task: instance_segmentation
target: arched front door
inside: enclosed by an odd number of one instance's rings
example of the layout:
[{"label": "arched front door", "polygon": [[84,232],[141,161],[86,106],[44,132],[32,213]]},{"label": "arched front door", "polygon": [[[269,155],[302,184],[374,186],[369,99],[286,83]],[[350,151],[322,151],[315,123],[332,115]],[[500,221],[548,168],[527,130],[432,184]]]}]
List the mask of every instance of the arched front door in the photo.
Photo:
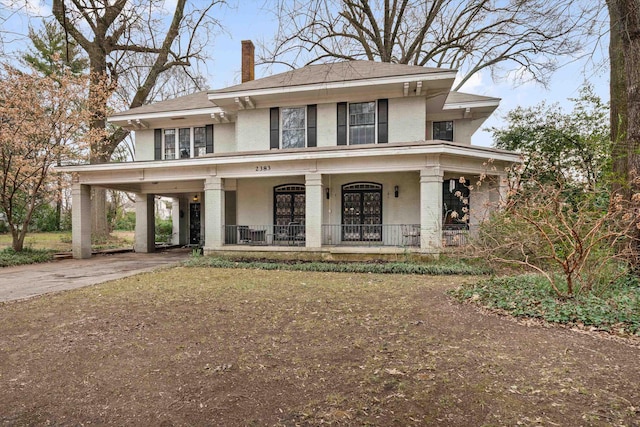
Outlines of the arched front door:
[{"label": "arched front door", "polygon": [[359,182],[342,185],[342,241],[382,241],[382,184],[367,182]]}]

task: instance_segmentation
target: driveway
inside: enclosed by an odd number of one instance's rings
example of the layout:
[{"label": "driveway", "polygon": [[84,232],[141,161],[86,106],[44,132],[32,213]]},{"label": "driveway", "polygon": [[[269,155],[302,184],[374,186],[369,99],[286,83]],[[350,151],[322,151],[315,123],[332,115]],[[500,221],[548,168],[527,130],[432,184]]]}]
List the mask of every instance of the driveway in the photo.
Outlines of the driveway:
[{"label": "driveway", "polygon": [[92,285],[174,265],[188,258],[192,251],[183,249],[175,249],[152,253],[125,253],[109,255],[95,255],[91,258],[82,260],[68,259],[39,264],[0,268],[0,302],[30,298],[34,296]]}]

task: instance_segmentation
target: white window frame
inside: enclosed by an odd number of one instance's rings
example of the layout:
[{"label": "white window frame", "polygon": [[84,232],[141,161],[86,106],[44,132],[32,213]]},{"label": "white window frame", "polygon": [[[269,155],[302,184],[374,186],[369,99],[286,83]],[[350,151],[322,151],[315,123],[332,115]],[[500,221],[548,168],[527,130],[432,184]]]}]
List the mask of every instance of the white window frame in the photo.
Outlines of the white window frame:
[{"label": "white window frame", "polygon": [[[350,129],[351,131],[350,116],[350,106],[353,104],[363,104],[373,102],[374,104],[374,137],[373,144],[378,144],[378,100],[366,100],[368,101],[348,102],[347,105],[347,145],[351,145],[351,134]],[[355,145],[368,145],[366,144],[352,144]]]},{"label": "white window frame", "polygon": [[[162,128],[162,160],[179,160],[181,159],[179,150],[180,146],[179,138],[180,130],[183,129],[189,129],[189,142],[190,156],[187,158],[196,158],[195,153],[195,128],[206,128],[206,125],[202,125],[200,126],[195,126],[175,128]],[[165,131],[172,130],[174,131],[174,159],[166,159],[166,144]],[[206,129],[205,131],[205,152],[206,150]]]},{"label": "white window frame", "polygon": [[308,122],[308,114],[306,105],[302,106],[298,105],[299,106],[287,106],[279,108],[279,141],[280,149],[284,149],[283,144],[283,135],[284,127],[283,114],[283,110],[288,109],[302,109],[304,112],[304,124],[303,128],[304,142],[304,147],[287,147],[290,148],[307,148],[308,138],[307,132]]}]

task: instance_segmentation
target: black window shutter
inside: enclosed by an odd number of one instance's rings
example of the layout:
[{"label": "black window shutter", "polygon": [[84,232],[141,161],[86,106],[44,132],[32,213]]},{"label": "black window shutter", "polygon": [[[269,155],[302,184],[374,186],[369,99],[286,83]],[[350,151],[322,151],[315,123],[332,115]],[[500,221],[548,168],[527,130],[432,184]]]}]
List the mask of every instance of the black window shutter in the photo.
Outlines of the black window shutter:
[{"label": "black window shutter", "polygon": [[274,107],[270,109],[270,149],[279,149],[279,107]]},{"label": "black window shutter", "polygon": [[317,105],[307,105],[307,147],[317,147]]},{"label": "black window shutter", "polygon": [[378,99],[378,143],[388,143],[388,99]]},{"label": "black window shutter", "polygon": [[154,129],[154,160],[161,160],[162,158],[162,129]]},{"label": "black window shutter", "polygon": [[347,145],[347,102],[337,103],[337,145]]},{"label": "black window shutter", "polygon": [[206,153],[213,153],[214,151],[214,142],[213,125],[210,124],[205,126],[205,133],[206,149]]}]

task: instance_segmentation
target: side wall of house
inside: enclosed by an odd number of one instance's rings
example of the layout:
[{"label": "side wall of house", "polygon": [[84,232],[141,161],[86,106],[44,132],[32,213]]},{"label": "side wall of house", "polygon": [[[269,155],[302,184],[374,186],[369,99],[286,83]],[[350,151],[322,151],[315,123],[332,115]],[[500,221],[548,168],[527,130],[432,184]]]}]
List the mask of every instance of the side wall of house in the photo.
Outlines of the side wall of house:
[{"label": "side wall of house", "polygon": [[425,140],[425,127],[426,105],[424,97],[408,97],[404,98],[397,98],[389,99],[389,143],[400,142],[409,142]]},{"label": "side wall of house", "polygon": [[154,160],[154,129],[147,129],[145,130],[139,130],[135,131],[134,135],[135,147],[135,160],[137,161]]}]

